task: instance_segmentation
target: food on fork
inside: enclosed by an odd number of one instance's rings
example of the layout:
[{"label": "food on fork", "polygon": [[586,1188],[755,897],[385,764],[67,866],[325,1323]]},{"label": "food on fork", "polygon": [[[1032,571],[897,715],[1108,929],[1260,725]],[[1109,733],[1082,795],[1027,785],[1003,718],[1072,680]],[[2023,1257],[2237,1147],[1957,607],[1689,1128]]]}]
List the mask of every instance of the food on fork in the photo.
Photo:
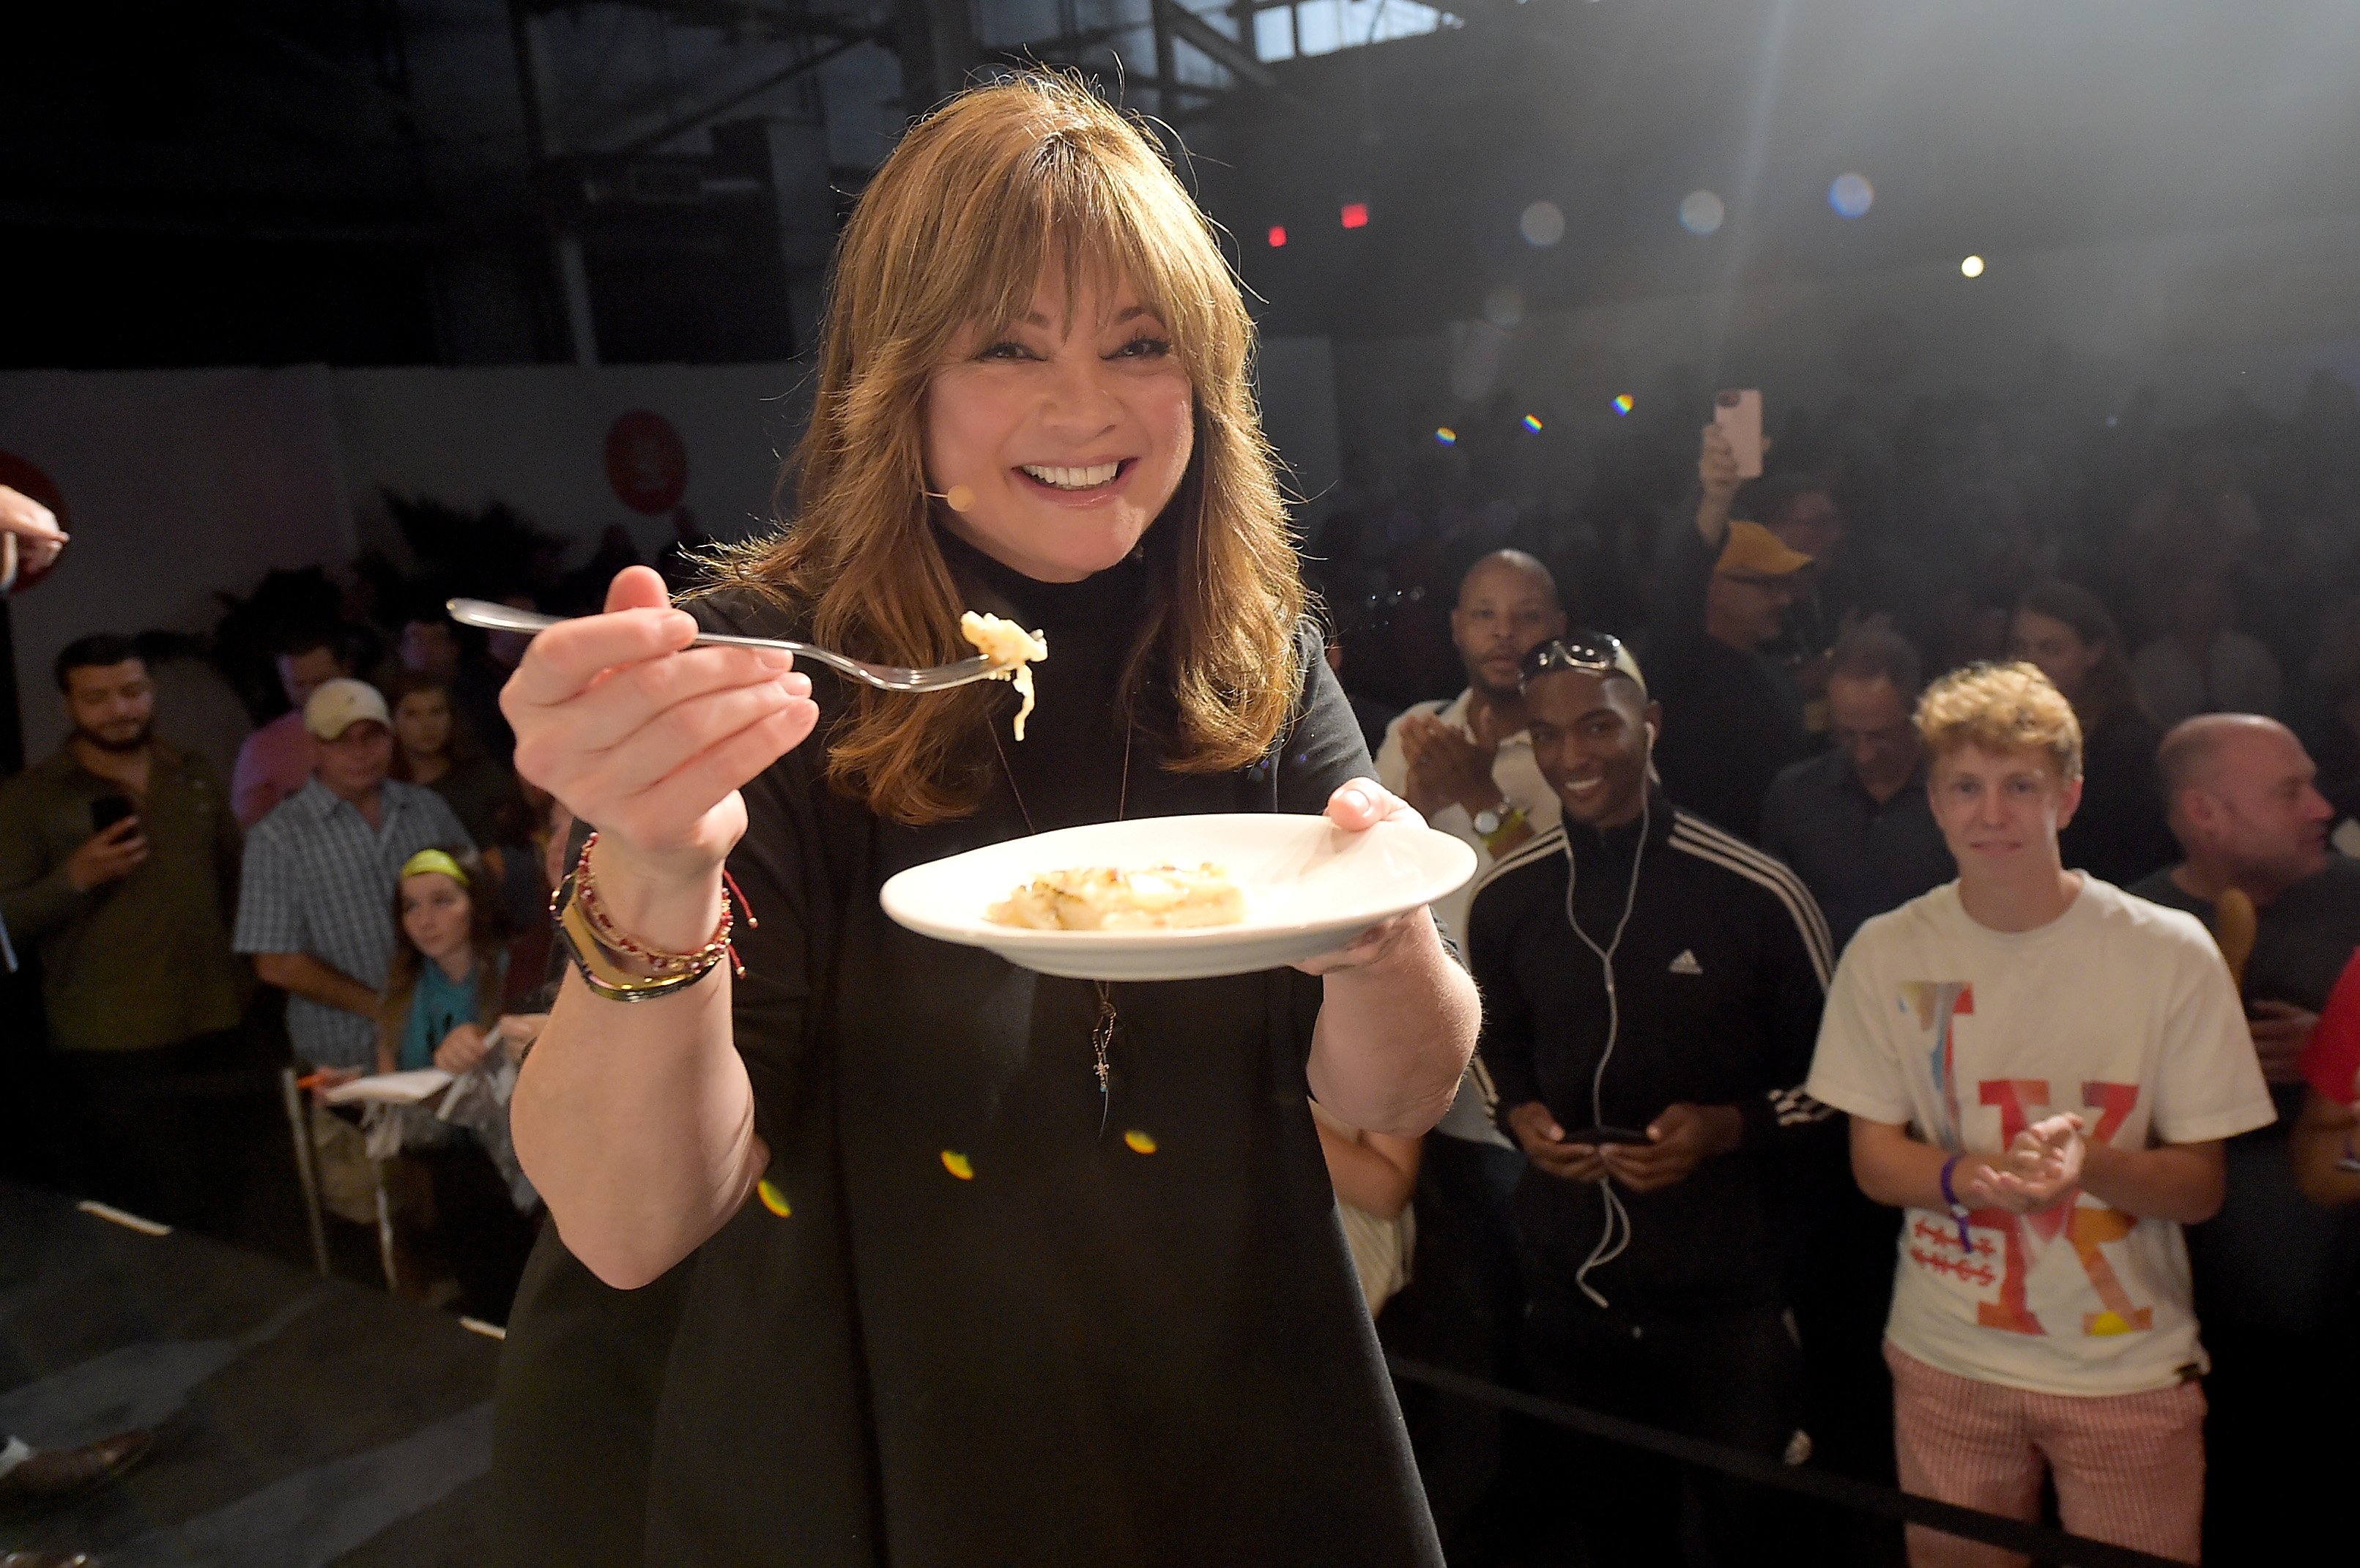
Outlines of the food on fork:
[{"label": "food on fork", "polygon": [[1042,930],[1090,931],[1171,930],[1240,923],[1246,916],[1245,897],[1223,868],[1207,862],[1191,869],[1165,865],[1131,872],[1109,867],[1074,868],[1041,874],[986,911],[986,919],[995,923]]},{"label": "food on fork", "polygon": [[1041,631],[1026,632],[1020,625],[994,615],[967,612],[961,616],[961,630],[966,638],[996,666],[993,678],[1013,681],[1022,702],[1012,724],[1013,735],[1018,742],[1023,741],[1025,722],[1034,706],[1034,687],[1029,663],[1047,658],[1045,634]]}]

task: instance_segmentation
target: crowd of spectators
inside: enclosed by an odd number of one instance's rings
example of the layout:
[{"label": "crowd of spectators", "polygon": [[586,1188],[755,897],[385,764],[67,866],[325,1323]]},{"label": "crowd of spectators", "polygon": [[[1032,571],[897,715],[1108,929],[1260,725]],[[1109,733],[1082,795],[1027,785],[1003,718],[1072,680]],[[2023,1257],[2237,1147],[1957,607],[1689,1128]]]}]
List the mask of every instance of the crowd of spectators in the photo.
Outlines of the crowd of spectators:
[{"label": "crowd of spectators", "polygon": [[[322,572],[276,574],[210,638],[93,632],[61,650],[53,671],[69,733],[60,749],[0,785],[0,906],[18,1007],[38,990],[38,1017],[9,1020],[46,1049],[12,1051],[13,1092],[47,1135],[15,1146],[16,1168],[141,1214],[246,1242],[284,1241],[285,1137],[249,1113],[276,1100],[279,1064],[301,1075],[316,1193],[338,1256],[387,1269],[402,1290],[496,1322],[504,1319],[540,1208],[505,1139],[504,1115],[470,1127],[427,1115],[328,1105],[329,1093],[362,1076],[432,1067],[504,1093],[547,1010],[547,903],[571,824],[562,808],[516,776],[497,696],[522,643],[458,627],[442,606],[453,588],[551,608],[584,609],[585,578],[498,579],[399,578],[366,567],[341,590]],[[612,538],[602,543],[601,571],[629,549]]]},{"label": "crowd of spectators", "polygon": [[[1402,466],[1358,460],[1306,555],[1381,780],[1478,851],[1478,879],[1436,910],[1485,991],[1484,1039],[1456,1105],[1424,1141],[1317,1121],[1368,1302],[1388,1344],[1412,1356],[1797,1465],[1814,1462],[2009,1514],[2036,1508],[2045,1471],[2066,1524],[2183,1557],[2266,1530],[2285,1496],[2316,1496],[2355,1459],[2315,1420],[2360,1391],[2360,1188],[2350,1159],[2360,1019],[2360,397],[2323,374],[2283,420],[2240,398],[2191,427],[2165,428],[2144,397],[2113,417],[2077,418],[2061,395],[1791,411],[1752,480],[1718,427],[1635,417],[1562,473],[1475,436]],[[231,619],[213,649],[94,631],[56,661],[70,738],[0,789],[0,920],[37,968],[78,1188],[159,1218],[224,1229],[237,1160],[191,1086],[232,1063],[289,1058],[314,1090],[421,1067],[509,1078],[546,1014],[547,904],[571,822],[513,772],[497,694],[522,645],[456,627],[439,606],[453,587],[531,607],[577,611],[632,550],[614,537],[576,573],[536,548],[494,580],[277,583]],[[1654,1559],[1685,1540],[1706,1562],[1888,1560],[1895,1544],[1756,1486],[1702,1478],[1612,1444],[1571,1446],[1408,1388],[1404,1412],[1454,1563]],[[389,1192],[407,1289],[497,1319],[514,1286],[537,1206],[498,1128],[350,1116],[314,1100],[308,1127],[329,1212],[365,1224]],[[2016,833],[2049,882],[1993,880],[1961,861],[1961,833]],[[1995,1149],[1965,1133],[1957,1092],[1979,1074],[2003,1131]],[[2034,1064],[1993,1042],[2048,1018],[2073,1037]],[[2037,939],[1999,971],[1959,982],[1983,942]],[[1950,1330],[1961,1314],[2025,1336],[2004,1354]],[[1918,1535],[1916,1562],[2001,1561]],[[2052,1241],[2080,1263],[2024,1292]],[[238,679],[236,648],[267,650],[272,683]],[[665,575],[686,583],[690,518]]]},{"label": "crowd of spectators", "polygon": [[[2360,1219],[2349,1149],[2355,1083],[2318,1018],[2360,945],[2360,398],[2323,373],[2286,420],[2234,397],[2211,419],[2167,430],[2144,397],[2114,418],[2070,419],[2054,397],[2020,409],[1969,397],[1926,400],[1883,422],[1859,403],[1787,420],[1763,477],[1742,483],[1723,435],[1680,421],[1622,430],[1568,476],[1470,435],[1400,468],[1357,462],[1309,555],[1335,627],[1331,657],[1370,729],[1382,779],[1479,853],[1477,888],[1437,912],[1467,949],[1488,1003],[1477,1077],[1421,1153],[1408,1283],[1392,1289],[1379,1330],[1398,1352],[1621,1415],[2021,1516],[2049,1488],[2068,1526],[2192,1559],[2199,1528],[2219,1558],[2256,1537],[2289,1483],[2324,1484],[2359,1457],[2317,1420],[2360,1391]],[[1895,1020],[1839,1031],[1821,1002],[1863,927],[1962,886],[1939,806],[1923,689],[2011,659],[2072,723],[2073,809],[2059,812],[2057,864],[2221,932],[2245,1018],[2149,1054],[2133,1135],[2088,1118],[2096,1139],[2218,1149],[2217,1205],[2136,1182],[2103,1202],[2132,1218],[2119,1254],[2089,1231],[2090,1279],[2119,1268],[2085,1313],[2109,1358],[1976,1362],[1944,1346],[1900,1226],[1986,1312],[2009,1310],[2008,1286],[1980,1259],[2097,1221],[2040,1218],[2119,1173],[2003,1205],[1917,1192],[1926,1143],[1981,1149],[1912,1104]],[[1578,1538],[1600,1562],[1639,1561],[1651,1541],[1717,1543],[1719,1561],[1889,1559],[1891,1539],[1809,1524],[1796,1506],[1732,1484],[1704,1485],[1601,1445],[1572,1454],[1412,1388],[1404,1404],[1453,1561],[1538,1561]],[[1924,1031],[1972,1007],[1983,1029],[2118,1033],[2191,963],[2186,944],[2116,950],[2093,931],[2055,941],[2070,980],[1926,987]],[[2201,1363],[2128,1373],[2110,1313],[2142,1269],[2143,1283],[2202,1330],[2210,1410],[2168,1390]],[[2015,1065],[2091,1081],[2135,1068],[2073,1060],[2062,1039]],[[2003,1561],[1918,1531],[1915,1562]],[[1902,945],[1902,963],[1966,970],[1972,949]],[[2006,1388],[2058,1393],[2073,1421],[1996,1396]],[[1886,1170],[1859,1149],[1862,1123],[1892,1124]],[[2184,1227],[2191,1270],[2176,1283],[2167,1256]],[[1564,1475],[1611,1476],[1569,1500]],[[2044,1114],[2047,1087],[2001,1146]]]}]

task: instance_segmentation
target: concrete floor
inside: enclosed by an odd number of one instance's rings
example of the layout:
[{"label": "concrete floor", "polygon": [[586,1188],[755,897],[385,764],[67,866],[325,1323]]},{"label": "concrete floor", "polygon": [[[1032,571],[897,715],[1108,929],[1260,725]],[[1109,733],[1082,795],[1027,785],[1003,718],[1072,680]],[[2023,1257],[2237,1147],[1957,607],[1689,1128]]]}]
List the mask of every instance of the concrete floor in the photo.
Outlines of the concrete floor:
[{"label": "concrete floor", "polygon": [[110,1568],[323,1568],[327,1565],[479,1563],[488,1560],[489,1402],[498,1346],[445,1315],[363,1286],[181,1232],[154,1238],[78,1212],[65,1198],[0,1181],[0,1427],[42,1447],[71,1446],[132,1425],[156,1427],[159,1439],[148,1460],[121,1483],[61,1513],[0,1519],[0,1548],[91,1551]]}]

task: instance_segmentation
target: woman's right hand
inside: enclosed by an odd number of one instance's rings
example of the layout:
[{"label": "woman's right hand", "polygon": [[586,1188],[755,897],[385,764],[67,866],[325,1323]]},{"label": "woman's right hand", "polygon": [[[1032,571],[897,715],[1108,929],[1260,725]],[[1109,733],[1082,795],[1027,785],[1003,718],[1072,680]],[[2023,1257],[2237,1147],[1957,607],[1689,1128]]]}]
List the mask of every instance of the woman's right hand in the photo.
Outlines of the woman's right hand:
[{"label": "woman's right hand", "polygon": [[[502,709],[517,734],[516,769],[599,830],[598,870],[602,887],[619,917],[638,904],[660,925],[681,924],[660,909],[718,887],[718,868],[745,829],[746,812],[738,789],[810,735],[818,718],[809,681],[781,651],[689,646],[699,630],[691,615],[672,607],[661,577],[644,566],[618,572],[608,591],[605,614],[568,622],[538,635],[501,695]],[[694,947],[709,933],[648,930],[639,933],[651,942]]]}]

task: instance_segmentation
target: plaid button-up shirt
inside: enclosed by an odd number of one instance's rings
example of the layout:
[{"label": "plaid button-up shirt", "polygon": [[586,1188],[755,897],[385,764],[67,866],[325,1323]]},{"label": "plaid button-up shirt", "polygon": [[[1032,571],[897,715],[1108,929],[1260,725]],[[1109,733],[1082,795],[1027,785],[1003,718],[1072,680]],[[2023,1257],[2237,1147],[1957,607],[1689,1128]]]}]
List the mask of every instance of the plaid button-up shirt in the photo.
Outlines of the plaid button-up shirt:
[{"label": "plaid button-up shirt", "polygon": [[[430,789],[389,779],[383,785],[379,826],[372,828],[357,808],[335,795],[315,779],[255,824],[246,840],[234,947],[238,953],[308,953],[364,985],[381,989],[386,983],[396,940],[394,900],[400,866],[421,849],[474,847],[468,834],[446,804]],[[296,1057],[316,1066],[374,1070],[377,1028],[370,1019],[298,996],[290,996],[286,1021]]]}]

